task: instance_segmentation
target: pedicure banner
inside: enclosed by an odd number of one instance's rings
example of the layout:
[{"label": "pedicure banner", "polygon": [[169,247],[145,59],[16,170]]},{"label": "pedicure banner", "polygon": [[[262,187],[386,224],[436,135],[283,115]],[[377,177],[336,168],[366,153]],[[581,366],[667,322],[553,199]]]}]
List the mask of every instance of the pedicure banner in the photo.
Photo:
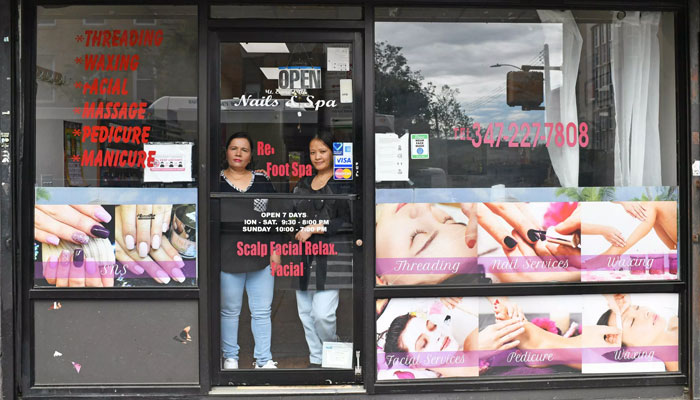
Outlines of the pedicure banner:
[{"label": "pedicure banner", "polygon": [[376,324],[378,380],[419,379],[454,377],[549,375],[556,374],[668,372],[678,371],[678,297],[674,294],[613,294],[605,295],[547,296],[467,298],[417,298],[379,299],[376,303]]},{"label": "pedicure banner", "polygon": [[[196,189],[125,189],[119,190],[86,188],[54,191],[50,188],[38,188],[34,215],[35,255],[35,286],[75,287],[121,287],[144,286],[195,286],[197,282],[196,242],[197,222]],[[171,203],[172,199],[194,201],[191,203]],[[72,203],[79,198],[92,201],[88,203]],[[112,200],[104,200],[111,195]],[[97,204],[94,199],[102,200]]]},{"label": "pedicure banner", "polygon": [[477,203],[382,203],[376,205],[376,272],[378,285],[411,285],[477,283],[610,281],[615,280],[672,280],[678,278],[677,231],[677,201],[594,201],[572,202],[510,202]]}]

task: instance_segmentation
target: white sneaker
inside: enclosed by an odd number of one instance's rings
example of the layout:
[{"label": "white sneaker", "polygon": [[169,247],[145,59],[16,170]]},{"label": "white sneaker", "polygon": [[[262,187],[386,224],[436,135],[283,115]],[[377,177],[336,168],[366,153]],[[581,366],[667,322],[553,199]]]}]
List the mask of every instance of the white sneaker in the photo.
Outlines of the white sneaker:
[{"label": "white sneaker", "polygon": [[238,369],[238,361],[237,359],[229,358],[225,358],[224,360],[224,364],[223,369],[226,370]]},{"label": "white sneaker", "polygon": [[268,360],[263,366],[259,366],[256,361],[254,364],[255,368],[256,369],[276,369],[278,363],[273,361],[274,360]]}]

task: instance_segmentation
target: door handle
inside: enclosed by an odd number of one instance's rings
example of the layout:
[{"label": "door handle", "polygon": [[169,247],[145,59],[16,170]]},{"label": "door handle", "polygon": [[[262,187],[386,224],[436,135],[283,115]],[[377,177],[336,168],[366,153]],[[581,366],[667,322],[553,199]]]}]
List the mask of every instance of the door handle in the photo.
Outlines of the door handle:
[{"label": "door handle", "polygon": [[362,247],[363,243],[362,239],[357,239],[355,243],[357,245],[355,246]]}]

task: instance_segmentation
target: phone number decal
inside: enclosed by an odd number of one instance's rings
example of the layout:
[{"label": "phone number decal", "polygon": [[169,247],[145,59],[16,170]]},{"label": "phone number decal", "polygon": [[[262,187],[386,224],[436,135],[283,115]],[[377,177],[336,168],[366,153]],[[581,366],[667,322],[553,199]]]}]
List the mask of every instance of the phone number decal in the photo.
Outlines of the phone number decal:
[{"label": "phone number decal", "polygon": [[500,122],[489,123],[484,133],[481,125],[475,122],[472,127],[454,127],[454,138],[458,140],[470,140],[475,148],[488,144],[491,147],[516,147],[533,148],[539,144],[547,147],[552,146],[562,147],[566,146],[571,147],[587,147],[589,143],[588,126],[585,122],[578,124],[571,122],[567,124],[559,123],[531,123],[527,122],[520,124],[514,122],[510,123],[506,129],[505,124]]}]

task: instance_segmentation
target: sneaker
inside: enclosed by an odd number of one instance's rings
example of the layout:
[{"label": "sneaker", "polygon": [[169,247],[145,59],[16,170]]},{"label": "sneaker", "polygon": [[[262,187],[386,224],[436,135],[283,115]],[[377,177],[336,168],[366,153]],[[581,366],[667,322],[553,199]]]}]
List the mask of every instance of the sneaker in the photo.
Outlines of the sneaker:
[{"label": "sneaker", "polygon": [[238,369],[238,361],[237,359],[229,358],[225,358],[224,360],[224,364],[223,369],[226,370]]},{"label": "sneaker", "polygon": [[256,363],[254,363],[255,370],[256,369],[276,369],[278,363],[273,361],[274,360],[269,360],[262,366],[260,366]]}]

